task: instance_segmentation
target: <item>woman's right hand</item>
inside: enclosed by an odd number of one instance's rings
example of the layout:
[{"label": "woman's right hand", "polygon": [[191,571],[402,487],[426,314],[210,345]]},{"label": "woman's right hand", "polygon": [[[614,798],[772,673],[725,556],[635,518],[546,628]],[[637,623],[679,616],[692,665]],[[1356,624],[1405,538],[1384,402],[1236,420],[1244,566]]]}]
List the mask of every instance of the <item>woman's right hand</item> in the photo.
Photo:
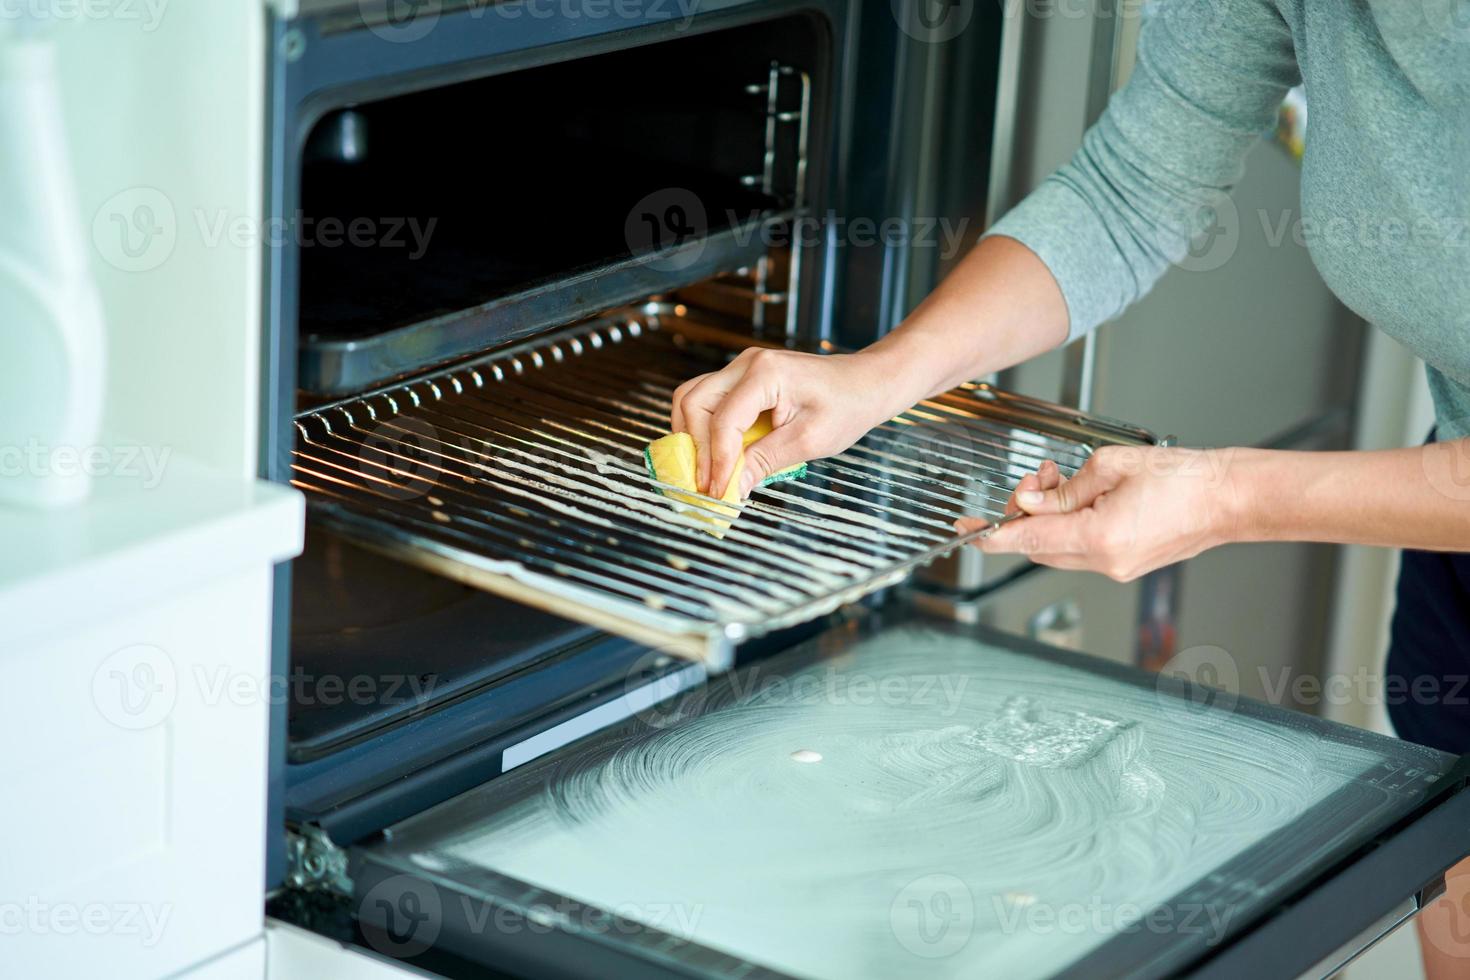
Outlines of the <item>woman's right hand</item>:
[{"label": "woman's right hand", "polygon": [[764,478],[791,465],[844,451],[874,426],[908,407],[919,395],[905,401],[898,375],[877,351],[838,355],[821,355],[775,349],[748,348],[721,370],[696,377],[680,385],[673,394],[671,418],[673,432],[687,431],[697,444],[698,490],[717,498],[723,494],[742,450],[742,436],[762,411],[770,410],[773,431],[744,449],[746,461],[739,489],[742,498]]}]

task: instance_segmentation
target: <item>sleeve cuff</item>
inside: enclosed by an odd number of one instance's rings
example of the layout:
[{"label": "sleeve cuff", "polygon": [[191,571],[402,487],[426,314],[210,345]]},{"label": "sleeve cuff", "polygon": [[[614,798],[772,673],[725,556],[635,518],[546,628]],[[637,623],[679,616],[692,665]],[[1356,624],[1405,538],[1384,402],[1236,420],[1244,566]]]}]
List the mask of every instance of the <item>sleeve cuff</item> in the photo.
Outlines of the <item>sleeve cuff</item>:
[{"label": "sleeve cuff", "polygon": [[1083,336],[1103,323],[1121,314],[1129,302],[1126,287],[1133,277],[1127,269],[1117,269],[1117,247],[1086,199],[1061,176],[1053,175],[984,233],[982,237],[1001,236],[1015,239],[1036,254],[1057,281],[1068,311],[1068,342]]}]

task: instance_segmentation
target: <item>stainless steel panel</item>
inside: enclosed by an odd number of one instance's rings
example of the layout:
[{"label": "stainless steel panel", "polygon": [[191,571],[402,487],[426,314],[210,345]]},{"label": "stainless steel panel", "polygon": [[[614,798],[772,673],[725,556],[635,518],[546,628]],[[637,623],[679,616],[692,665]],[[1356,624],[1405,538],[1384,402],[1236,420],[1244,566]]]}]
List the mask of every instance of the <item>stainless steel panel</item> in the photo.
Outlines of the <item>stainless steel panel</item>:
[{"label": "stainless steel panel", "polygon": [[1229,688],[1246,695],[1315,714],[1320,713],[1326,696],[1316,684],[1324,679],[1326,636],[1338,549],[1333,545],[1275,543],[1221,547],[1190,560],[1183,566],[1178,618],[1178,645],[1188,661],[1190,650],[1209,650],[1212,664]]},{"label": "stainless steel panel", "polygon": [[1033,571],[999,588],[976,604],[974,621],[1012,634],[1096,655],[1120,664],[1136,664],[1138,651],[1139,583],[1119,583],[1099,575],[1038,567]]},{"label": "stainless steel panel", "polygon": [[1308,250],[1294,239],[1301,217],[1298,165],[1280,147],[1264,142],[1249,155],[1246,174],[1206,248],[1194,259],[1167,274],[1149,296],[1099,334],[1094,410],[1157,426],[1163,419],[1185,445],[1263,445],[1277,440],[1283,433],[1351,401],[1363,330],[1362,322],[1339,304],[1317,274]]}]

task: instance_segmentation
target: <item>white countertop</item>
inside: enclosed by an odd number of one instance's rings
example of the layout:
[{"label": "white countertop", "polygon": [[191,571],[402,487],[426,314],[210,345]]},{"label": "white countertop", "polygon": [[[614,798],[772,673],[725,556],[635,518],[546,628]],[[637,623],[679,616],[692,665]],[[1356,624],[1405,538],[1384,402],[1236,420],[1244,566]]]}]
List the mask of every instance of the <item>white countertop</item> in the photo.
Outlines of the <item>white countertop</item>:
[{"label": "white countertop", "polygon": [[301,552],[305,505],[298,491],[259,480],[221,476],[175,454],[156,483],[135,478],[98,478],[91,498],[76,506],[54,510],[26,510],[0,507],[0,621],[6,624],[1,654],[31,638],[137,606],[254,563],[267,564],[288,559]]}]

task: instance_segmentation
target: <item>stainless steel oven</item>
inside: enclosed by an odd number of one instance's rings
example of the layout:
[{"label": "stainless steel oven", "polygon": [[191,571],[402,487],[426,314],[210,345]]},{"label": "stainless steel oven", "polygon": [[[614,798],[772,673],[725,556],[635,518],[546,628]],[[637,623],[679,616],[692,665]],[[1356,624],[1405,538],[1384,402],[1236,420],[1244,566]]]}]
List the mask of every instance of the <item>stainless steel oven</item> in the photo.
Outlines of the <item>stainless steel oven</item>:
[{"label": "stainless steel oven", "polygon": [[[274,673],[291,681],[273,719],[270,862],[271,914],[447,976],[798,976],[1016,970],[1151,975],[1329,968],[1411,912],[1467,843],[1462,771],[1448,757],[944,618],[944,578],[931,576],[917,605],[902,593],[912,573],[965,545],[952,523],[962,513],[998,517],[1015,482],[1047,457],[1073,473],[1099,445],[1152,445],[1154,433],[975,382],[915,406],[797,481],[762,488],[712,535],[707,513],[666,493],[644,470],[641,448],[665,429],[671,388],[756,344],[824,352],[864,344],[892,326],[941,267],[926,238],[942,219],[971,241],[984,219],[985,184],[1010,24],[999,6],[842,2],[608,3],[547,12],[533,3],[303,3],[274,19],[269,192],[273,221],[304,232],[269,252],[263,472],[308,496],[308,549],[276,578]],[[1105,926],[1063,933],[1032,920],[1092,903],[1111,909]],[[986,602],[1005,606],[1025,568],[988,582]],[[1119,907],[1164,911],[1169,927],[1149,930]],[[1056,615],[1031,630],[1060,637]],[[699,914],[673,924],[654,908]]]}]

